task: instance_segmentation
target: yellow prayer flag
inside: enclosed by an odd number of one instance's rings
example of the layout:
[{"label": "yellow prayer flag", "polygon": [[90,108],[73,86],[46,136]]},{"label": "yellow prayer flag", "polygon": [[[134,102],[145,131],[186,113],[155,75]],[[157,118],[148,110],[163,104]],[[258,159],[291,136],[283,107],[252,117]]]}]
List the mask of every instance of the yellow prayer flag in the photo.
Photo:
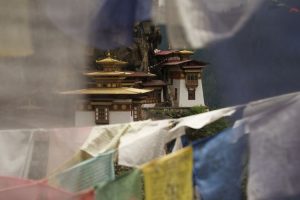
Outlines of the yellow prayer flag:
[{"label": "yellow prayer flag", "polygon": [[193,200],[192,178],[193,158],[193,152],[191,147],[188,147],[181,150],[151,162],[142,166],[142,170],[144,174],[145,188],[145,192],[146,200]]}]

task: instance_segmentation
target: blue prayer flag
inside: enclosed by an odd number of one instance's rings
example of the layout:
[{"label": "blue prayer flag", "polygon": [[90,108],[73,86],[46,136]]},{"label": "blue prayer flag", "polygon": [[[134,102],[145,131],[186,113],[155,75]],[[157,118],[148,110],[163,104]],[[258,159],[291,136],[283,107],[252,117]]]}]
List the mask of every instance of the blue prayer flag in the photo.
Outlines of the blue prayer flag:
[{"label": "blue prayer flag", "polygon": [[238,200],[242,198],[242,190],[241,186],[243,174],[247,161],[247,152],[248,139],[246,134],[245,136],[243,126],[240,126],[228,129],[213,137],[197,141],[193,143],[194,157],[194,182],[199,193],[203,200]]}]

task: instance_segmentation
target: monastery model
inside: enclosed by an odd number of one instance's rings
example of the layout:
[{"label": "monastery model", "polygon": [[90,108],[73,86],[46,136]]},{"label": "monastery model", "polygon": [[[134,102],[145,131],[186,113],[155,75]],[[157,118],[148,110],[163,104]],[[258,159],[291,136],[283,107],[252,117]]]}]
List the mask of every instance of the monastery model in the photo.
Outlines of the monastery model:
[{"label": "monastery model", "polygon": [[154,55],[157,61],[156,65],[151,67],[158,73],[149,73],[150,66],[146,72],[138,71],[131,71],[127,70],[127,62],[113,59],[109,52],[106,58],[96,60],[97,65],[97,69],[93,71],[88,71],[83,74],[89,80],[86,88],[78,90],[62,92],[65,95],[75,95],[78,99],[75,114],[75,126],[90,126],[104,124],[124,123],[128,122],[141,120],[142,107],[151,107],[160,106],[168,103],[171,107],[190,107],[204,104],[201,76],[202,70],[205,67],[206,63],[199,61],[191,60],[190,57],[194,52],[185,50],[180,51],[176,50],[155,50]]}]

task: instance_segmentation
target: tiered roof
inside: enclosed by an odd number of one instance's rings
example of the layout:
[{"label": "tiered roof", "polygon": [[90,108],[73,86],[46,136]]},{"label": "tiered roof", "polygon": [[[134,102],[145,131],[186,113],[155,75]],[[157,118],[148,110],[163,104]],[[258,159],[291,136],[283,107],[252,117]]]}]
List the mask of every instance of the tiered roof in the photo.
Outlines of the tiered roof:
[{"label": "tiered roof", "polygon": [[114,71],[110,72],[98,71],[92,71],[94,72],[90,72],[84,73],[85,76],[90,77],[103,77],[107,76],[112,77],[121,77],[119,76],[126,77],[154,77],[157,75],[150,73],[141,72],[129,71]]},{"label": "tiered roof", "polygon": [[208,63],[201,61],[193,60],[189,57],[194,54],[194,52],[189,50],[156,50],[155,54],[157,57],[161,57],[164,59],[160,66],[165,67],[180,66],[184,69],[195,68],[201,68],[205,67]]},{"label": "tiered roof", "polygon": [[62,92],[62,94],[70,94],[87,95],[132,95],[143,94],[153,91],[148,89],[143,89],[124,87],[120,87],[118,88],[92,88],[77,90],[72,91]]},{"label": "tiered roof", "polygon": [[[141,89],[129,87],[123,87],[121,86],[127,77],[132,80],[132,78],[143,78],[154,77],[155,75],[150,73],[131,71],[121,71],[121,67],[125,67],[128,63],[126,62],[111,58],[109,53],[107,58],[101,59],[96,60],[96,63],[100,64],[103,70],[92,71],[83,73],[86,76],[95,80],[95,86],[91,88],[82,89],[78,90],[62,92],[62,94],[71,95],[103,95],[107,96],[108,95],[113,96],[128,95],[132,96],[133,95],[140,95],[148,93],[154,90],[150,89]],[[114,83],[114,82],[119,84],[114,86],[116,87],[106,87],[108,82]],[[106,83],[104,85],[101,83]]]},{"label": "tiered roof", "polygon": [[193,51],[187,50],[156,50],[155,53],[156,56],[169,56],[173,54],[176,55],[193,55],[194,53]]},{"label": "tiered roof", "polygon": [[190,60],[180,60],[176,61],[170,60],[172,61],[166,61],[164,64],[163,62],[163,66],[170,66],[174,65],[189,64],[195,66],[199,66],[203,67],[207,65],[208,64],[202,61],[193,60],[189,59]]}]

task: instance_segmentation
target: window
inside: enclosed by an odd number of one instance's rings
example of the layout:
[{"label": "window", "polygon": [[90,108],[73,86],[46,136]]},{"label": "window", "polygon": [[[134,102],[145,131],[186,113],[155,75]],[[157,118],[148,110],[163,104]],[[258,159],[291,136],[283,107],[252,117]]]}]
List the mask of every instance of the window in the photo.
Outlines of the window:
[{"label": "window", "polygon": [[133,117],[134,121],[139,121],[141,118],[141,110],[140,106],[137,106],[137,105],[133,107]]},{"label": "window", "polygon": [[96,107],[95,112],[95,123],[98,124],[109,124],[109,109],[106,107]]},{"label": "window", "polygon": [[138,121],[142,119],[142,112],[141,105],[135,105],[132,107],[133,121]]},{"label": "window", "polygon": [[195,100],[195,89],[188,89],[188,100]]},{"label": "window", "polygon": [[178,92],[177,88],[175,88],[174,93],[174,100],[177,101]]},{"label": "window", "polygon": [[197,86],[198,84],[198,73],[187,73],[186,76],[186,85],[190,85]]}]

